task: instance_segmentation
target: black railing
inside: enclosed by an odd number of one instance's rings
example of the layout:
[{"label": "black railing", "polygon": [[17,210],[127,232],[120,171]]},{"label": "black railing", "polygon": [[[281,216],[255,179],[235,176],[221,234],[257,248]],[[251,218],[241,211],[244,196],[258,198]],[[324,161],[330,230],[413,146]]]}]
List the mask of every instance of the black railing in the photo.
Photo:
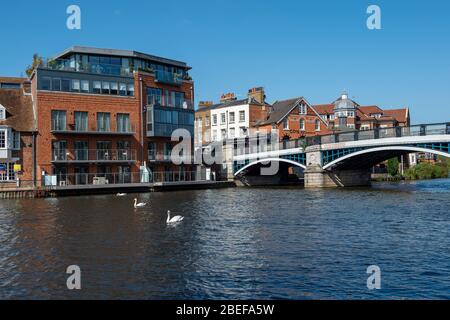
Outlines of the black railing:
[{"label": "black railing", "polygon": [[257,136],[248,137],[244,139],[234,139],[234,155],[239,155],[250,154],[269,151],[293,149],[296,148],[303,148],[327,144],[378,139],[421,136],[440,135],[450,135],[450,122],[444,123],[415,125],[407,127],[376,128],[372,130],[355,130],[339,132],[332,134],[306,137],[292,140],[278,142],[274,143],[268,138],[266,143]]}]

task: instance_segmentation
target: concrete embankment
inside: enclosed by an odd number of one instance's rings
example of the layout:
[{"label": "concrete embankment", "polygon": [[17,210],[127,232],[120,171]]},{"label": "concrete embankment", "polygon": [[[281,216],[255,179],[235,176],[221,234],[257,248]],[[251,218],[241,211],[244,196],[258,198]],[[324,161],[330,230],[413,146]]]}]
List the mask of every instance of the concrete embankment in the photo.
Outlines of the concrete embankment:
[{"label": "concrete embankment", "polygon": [[30,188],[26,189],[8,189],[0,190],[0,199],[19,199],[34,198],[57,197],[69,196],[92,195],[105,194],[128,193],[164,192],[172,191],[195,190],[230,188],[236,187],[235,182],[221,181],[199,181],[197,182],[174,182],[145,184],[101,185],[86,185],[35,189]]}]

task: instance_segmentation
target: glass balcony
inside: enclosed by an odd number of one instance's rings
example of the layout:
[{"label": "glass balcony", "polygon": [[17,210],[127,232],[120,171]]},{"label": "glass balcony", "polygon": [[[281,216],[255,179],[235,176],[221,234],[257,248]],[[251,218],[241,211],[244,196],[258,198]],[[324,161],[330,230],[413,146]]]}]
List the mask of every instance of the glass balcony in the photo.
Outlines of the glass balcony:
[{"label": "glass balcony", "polygon": [[53,150],[53,158],[52,162],[57,163],[124,163],[135,162],[137,159],[137,154],[136,150],[130,149],[76,149],[71,152],[68,150],[58,149]]},{"label": "glass balcony", "polygon": [[81,135],[79,134],[94,135],[134,135],[136,132],[136,125],[127,123],[120,125],[114,130],[110,127],[99,127],[96,125],[89,125],[85,123],[74,123],[68,124],[63,121],[52,120],[52,124],[51,131],[54,134],[74,134]]},{"label": "glass balcony", "polygon": [[171,155],[169,154],[159,153],[155,154],[154,152],[149,151],[148,156],[148,160],[151,162],[171,162]]},{"label": "glass balcony", "polygon": [[53,70],[66,71],[70,71],[88,73],[99,74],[104,75],[127,76],[132,76],[134,71],[130,68],[125,68],[120,65],[107,64],[101,63],[87,63],[77,62],[74,60],[70,60],[58,59],[56,60],[48,60],[46,64],[42,68]]},{"label": "glass balcony", "polygon": [[167,84],[176,85],[178,86],[182,84],[183,80],[183,76],[179,74],[173,73],[170,72],[157,70],[156,72],[155,70],[155,82],[158,82]]}]

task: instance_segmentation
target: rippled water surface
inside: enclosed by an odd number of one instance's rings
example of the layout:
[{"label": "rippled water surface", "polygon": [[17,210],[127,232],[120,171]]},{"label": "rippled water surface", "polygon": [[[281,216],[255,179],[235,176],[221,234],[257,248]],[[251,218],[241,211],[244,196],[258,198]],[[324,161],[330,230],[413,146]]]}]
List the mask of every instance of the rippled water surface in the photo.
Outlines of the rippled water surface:
[{"label": "rippled water surface", "polygon": [[[133,209],[133,194],[123,198],[100,196],[35,200],[0,200],[0,298],[75,299],[344,299],[384,299],[425,298],[450,299],[450,179],[404,184],[377,184],[368,189],[308,190],[294,188],[260,189],[233,189],[144,194],[137,197],[150,204],[146,209]],[[70,265],[79,265],[82,270],[82,291],[67,291],[65,270]],[[382,271],[382,290],[368,291],[366,268],[371,265],[379,265]],[[165,214],[168,209],[185,217],[185,221],[176,227],[167,227]]]}]

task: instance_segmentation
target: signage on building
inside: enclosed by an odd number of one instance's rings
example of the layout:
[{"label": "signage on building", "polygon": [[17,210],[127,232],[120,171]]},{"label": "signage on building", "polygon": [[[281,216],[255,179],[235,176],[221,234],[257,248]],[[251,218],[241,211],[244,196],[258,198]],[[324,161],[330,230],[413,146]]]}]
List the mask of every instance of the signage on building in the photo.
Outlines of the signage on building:
[{"label": "signage on building", "polygon": [[14,164],[14,171],[15,173],[19,173],[22,172],[22,166],[19,164]]},{"label": "signage on building", "polygon": [[6,165],[0,165],[0,174],[6,174],[6,169],[7,171]]}]

